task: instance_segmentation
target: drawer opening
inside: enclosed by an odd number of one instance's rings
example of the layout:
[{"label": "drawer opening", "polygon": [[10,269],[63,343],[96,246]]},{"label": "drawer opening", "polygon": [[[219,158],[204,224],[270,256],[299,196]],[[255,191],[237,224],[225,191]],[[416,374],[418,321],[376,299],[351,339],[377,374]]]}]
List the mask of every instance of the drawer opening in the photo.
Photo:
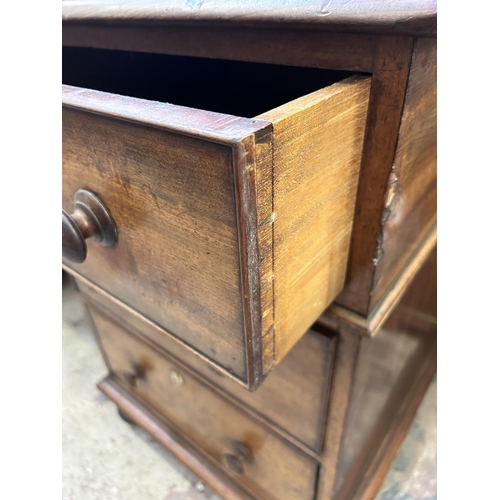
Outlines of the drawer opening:
[{"label": "drawer opening", "polygon": [[243,117],[251,118],[298,98],[347,78],[353,73],[341,71],[213,59],[76,47],[63,47],[62,58],[62,71],[64,84],[149,100],[163,102]]}]

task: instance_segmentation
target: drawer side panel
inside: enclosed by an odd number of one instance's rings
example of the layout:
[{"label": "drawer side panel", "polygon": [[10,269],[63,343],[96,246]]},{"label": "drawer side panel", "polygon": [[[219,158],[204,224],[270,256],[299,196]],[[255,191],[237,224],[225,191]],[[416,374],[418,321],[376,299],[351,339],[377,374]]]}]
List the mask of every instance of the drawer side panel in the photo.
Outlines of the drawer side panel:
[{"label": "drawer side panel", "polygon": [[370,78],[355,76],[287,104],[257,117],[274,123],[274,227],[275,351],[276,363],[283,357],[342,289],[344,285],[359,174],[360,163],[370,89]]}]

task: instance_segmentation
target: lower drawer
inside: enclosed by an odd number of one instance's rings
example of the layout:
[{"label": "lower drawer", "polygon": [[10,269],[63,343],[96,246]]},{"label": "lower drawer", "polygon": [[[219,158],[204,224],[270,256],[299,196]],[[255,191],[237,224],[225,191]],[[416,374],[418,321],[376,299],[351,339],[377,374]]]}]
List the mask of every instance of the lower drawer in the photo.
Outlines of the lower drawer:
[{"label": "lower drawer", "polygon": [[235,478],[241,484],[261,498],[277,500],[290,499],[304,500],[314,498],[317,469],[318,465],[316,461],[265,428],[193,375],[164,357],[93,306],[88,307],[111,373],[143,401],[162,415],[178,430]]},{"label": "lower drawer", "polygon": [[236,384],[213,365],[206,362],[193,352],[186,349],[151,322],[144,321],[141,317],[106,292],[77,277],[76,284],[83,299],[88,303],[92,303],[107,316],[127,325],[127,329],[134,333],[139,339],[143,338],[165,353],[179,365],[186,365],[198,374],[199,378],[222,390],[268,422],[272,428],[278,427],[314,452],[319,453],[321,449],[334,353],[336,342],[331,332],[320,332],[310,329],[257,389],[251,392]]}]

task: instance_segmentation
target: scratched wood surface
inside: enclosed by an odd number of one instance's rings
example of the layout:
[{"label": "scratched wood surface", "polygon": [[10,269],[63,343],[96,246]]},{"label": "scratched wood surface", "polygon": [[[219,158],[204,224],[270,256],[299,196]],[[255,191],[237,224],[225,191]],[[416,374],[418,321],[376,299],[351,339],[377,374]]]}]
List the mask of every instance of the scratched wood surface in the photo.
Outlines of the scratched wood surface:
[{"label": "scratched wood surface", "polygon": [[357,0],[346,2],[342,0],[318,0],[314,1],[300,0],[256,0],[249,2],[238,0],[172,0],[165,4],[160,4],[152,0],[135,0],[124,2],[118,2],[111,0],[89,0],[82,2],[63,1],[63,22],[82,22],[82,21],[115,23],[126,22],[139,22],[150,25],[156,23],[197,24],[208,24],[220,26],[273,26],[308,29],[332,29],[338,31],[342,31],[430,36],[436,35],[436,18],[437,8],[435,0],[399,0],[388,2],[378,2],[371,0]]},{"label": "scratched wood surface", "polygon": [[[153,408],[187,438],[207,453],[210,458],[224,468],[223,454],[233,454],[234,442],[243,443],[252,451],[253,458],[247,462],[243,461],[243,474],[234,477],[240,484],[254,492],[257,498],[273,500],[293,499],[298,500],[313,499],[316,475],[316,464],[314,460],[293,447],[256,422],[224,398],[216,395],[209,387],[185,370],[142,343],[119,325],[96,309],[90,306],[91,316],[108,362],[111,372],[130,392]],[[128,374],[139,367],[145,372],[132,383]]]},{"label": "scratched wood surface", "polygon": [[[140,2],[127,8],[106,10],[92,1],[78,6],[68,4],[63,29],[63,43],[68,45],[97,47],[276,63],[373,72],[373,87],[368,119],[368,129],[361,172],[361,183],[355,215],[354,233],[351,245],[347,286],[337,303],[365,317],[377,306],[377,301],[387,289],[387,282],[396,275],[391,269],[383,270],[384,249],[381,243],[388,190],[393,180],[390,176],[394,160],[402,102],[406,87],[413,42],[412,36],[383,37],[384,32],[371,29],[377,24],[378,15],[393,8],[403,13],[403,5],[380,3],[366,11],[366,29],[350,33],[337,29],[333,32],[323,30],[303,19],[302,27],[309,27],[307,31],[275,29],[269,21],[280,8],[279,3],[269,2],[267,14],[263,5],[248,7],[249,25],[245,24],[246,17],[232,17],[232,8],[240,8],[237,1],[220,4],[221,10],[219,18],[228,21],[223,28],[209,20],[211,9],[218,7],[210,3],[190,4],[191,11],[176,10],[175,6],[161,14],[149,10],[148,2]],[[323,6],[345,28],[351,24],[335,10],[346,7],[335,2],[328,2]],[[298,2],[295,11],[282,16],[281,22],[290,22],[294,15],[302,16],[309,7],[314,11],[314,6]],[[436,14],[435,4],[421,4],[412,6],[408,6],[418,18],[418,11],[421,7],[435,22]],[[403,259],[413,252],[415,241],[410,239],[395,268],[401,268]],[[360,14],[368,2],[350,2],[352,9]],[[380,271],[376,273],[374,262],[381,264]],[[436,35],[424,30],[419,36]],[[390,34],[410,35],[403,31]],[[335,21],[330,17],[325,26]],[[212,39],[210,45],[204,42],[208,38]],[[389,241],[387,255],[391,252]],[[240,28],[233,27],[240,22]]]},{"label": "scratched wood surface", "polygon": [[394,164],[387,190],[384,214],[380,237],[380,253],[374,275],[371,294],[370,311],[374,308],[415,250],[421,243],[436,221],[437,203],[437,45],[435,39],[420,38],[415,41],[409,78]]},{"label": "scratched wood surface", "polygon": [[372,310],[368,318],[366,318],[340,306],[336,303],[332,303],[318,320],[319,323],[334,330],[348,331],[357,335],[366,336],[375,336],[393,311],[424,263],[432,252],[436,245],[437,239],[437,229],[435,225],[434,227],[421,245],[398,276],[394,283],[378,303],[376,308]]},{"label": "scratched wood surface", "polygon": [[310,330],[301,338],[285,358],[272,371],[258,390],[251,392],[235,383],[227,374],[221,372],[219,366],[207,359],[201,359],[197,353],[187,349],[174,338],[166,335],[159,327],[148,321],[101,289],[78,276],[75,281],[82,298],[95,308],[102,309],[106,315],[121,324],[139,338],[144,338],[155,346],[159,351],[166,352],[181,366],[186,366],[194,370],[206,380],[231,395],[249,411],[266,422],[300,447],[305,447],[317,453],[321,449],[323,427],[329,391],[330,369],[333,358],[335,341],[331,335]]},{"label": "scratched wood surface", "polygon": [[367,131],[363,145],[363,152],[350,250],[349,265],[346,286],[340,295],[336,298],[336,302],[342,306],[366,317],[369,311],[369,304],[375,264],[373,260],[377,258],[381,223],[384,211],[385,197],[387,186],[393,163],[410,64],[413,42],[412,38],[392,37],[381,37],[378,42],[375,56],[370,99],[367,122]]},{"label": "scratched wood surface", "polygon": [[436,369],[437,302],[436,298],[437,278],[437,252],[434,248],[410,285],[401,300],[376,336],[372,338],[362,338],[352,381],[348,413],[342,431],[342,444],[336,465],[335,500],[369,500],[374,498],[408,429]]},{"label": "scratched wood surface", "polygon": [[[246,347],[240,255],[233,168],[233,153],[228,140],[224,145],[224,134],[253,134],[249,126],[256,130],[267,127],[266,123],[255,124],[242,120],[165,105],[161,106],[101,93],[65,87],[66,105],[63,110],[63,207],[71,214],[74,194],[81,186],[90,189],[101,198],[116,221],[119,238],[117,248],[109,249],[90,241],[88,259],[83,264],[70,266],[190,345],[212,358],[242,379],[246,379]],[[190,137],[182,134],[183,128],[176,121],[189,124]],[[121,113],[125,116],[116,120],[111,115]]]}]

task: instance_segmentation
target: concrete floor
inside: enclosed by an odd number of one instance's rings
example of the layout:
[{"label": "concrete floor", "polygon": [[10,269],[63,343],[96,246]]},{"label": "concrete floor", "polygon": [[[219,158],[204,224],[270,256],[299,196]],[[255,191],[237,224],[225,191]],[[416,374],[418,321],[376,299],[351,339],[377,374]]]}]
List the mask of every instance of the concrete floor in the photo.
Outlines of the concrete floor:
[{"label": "concrete floor", "polygon": [[[202,482],[139,428],[128,425],[118,417],[115,405],[105,398],[96,388],[96,383],[106,375],[107,371],[94,338],[84,317],[82,307],[69,281],[63,279],[63,316],[62,326],[63,348],[63,471],[63,500],[110,500],[115,498],[122,500],[219,500],[218,496],[205,487]],[[436,486],[436,383],[432,382],[408,434],[378,495],[376,500],[432,500],[437,498]]]}]

